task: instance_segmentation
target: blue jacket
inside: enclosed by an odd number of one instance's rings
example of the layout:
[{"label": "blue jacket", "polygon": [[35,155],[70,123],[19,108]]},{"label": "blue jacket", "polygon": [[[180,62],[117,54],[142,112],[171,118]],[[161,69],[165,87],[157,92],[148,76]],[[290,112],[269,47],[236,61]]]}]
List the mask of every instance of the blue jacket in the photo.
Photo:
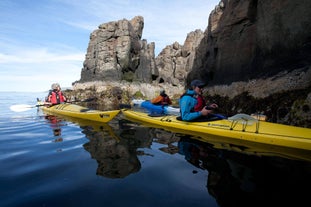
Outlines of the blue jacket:
[{"label": "blue jacket", "polygon": [[186,121],[190,121],[197,118],[201,116],[201,112],[196,112],[194,111],[194,107],[197,103],[196,95],[197,95],[195,91],[194,90],[190,90],[188,89],[185,95],[183,95],[180,99],[179,103],[181,115],[182,120]]}]

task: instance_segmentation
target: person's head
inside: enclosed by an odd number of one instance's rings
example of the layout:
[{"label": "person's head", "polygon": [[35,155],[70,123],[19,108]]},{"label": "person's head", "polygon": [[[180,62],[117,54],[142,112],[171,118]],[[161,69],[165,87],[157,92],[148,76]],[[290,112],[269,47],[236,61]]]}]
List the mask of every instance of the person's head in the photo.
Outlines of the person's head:
[{"label": "person's head", "polygon": [[60,90],[60,85],[57,83],[53,83],[51,86],[52,90]]},{"label": "person's head", "polygon": [[165,94],[165,90],[163,89],[160,90],[160,95],[164,95]]},{"label": "person's head", "polygon": [[196,91],[197,94],[200,94],[202,91],[203,87],[207,85],[206,83],[200,80],[196,79],[192,81],[191,84],[191,90],[192,88],[195,92]]}]

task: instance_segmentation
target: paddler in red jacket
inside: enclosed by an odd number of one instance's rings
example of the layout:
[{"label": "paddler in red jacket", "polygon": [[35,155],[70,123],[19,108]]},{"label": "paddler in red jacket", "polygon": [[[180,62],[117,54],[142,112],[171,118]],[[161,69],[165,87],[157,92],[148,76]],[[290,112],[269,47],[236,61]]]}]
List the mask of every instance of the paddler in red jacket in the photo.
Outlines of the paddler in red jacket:
[{"label": "paddler in red jacket", "polygon": [[47,102],[51,103],[53,105],[63,103],[67,101],[66,97],[64,96],[62,92],[59,84],[57,83],[53,83],[51,87],[52,89],[52,91],[51,89],[47,98]]}]

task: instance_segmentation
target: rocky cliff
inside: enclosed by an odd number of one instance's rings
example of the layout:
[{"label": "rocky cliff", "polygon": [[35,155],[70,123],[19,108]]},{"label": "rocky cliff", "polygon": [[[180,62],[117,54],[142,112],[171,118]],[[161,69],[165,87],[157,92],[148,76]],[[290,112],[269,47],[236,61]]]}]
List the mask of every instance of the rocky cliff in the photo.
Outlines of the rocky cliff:
[{"label": "rocky cliff", "polygon": [[81,74],[81,79],[75,83],[86,83],[96,81],[115,81],[119,82],[123,80],[130,82],[151,83],[166,83],[170,85],[183,86],[188,72],[191,70],[195,55],[195,50],[205,35],[200,29],[189,33],[183,45],[176,42],[164,48],[156,58],[154,51],[155,45],[154,41],[148,44],[146,40],[141,40],[144,23],[143,17],[138,16],[129,21],[125,19],[100,25],[98,29],[91,34],[86,56]]},{"label": "rocky cliff", "polygon": [[259,0],[222,0],[209,17],[209,24],[202,41],[197,50],[200,55],[196,57],[195,64],[188,77],[189,80],[198,74],[205,79],[209,79],[211,84],[229,84],[235,81],[247,81],[253,79],[272,76],[283,71],[290,71],[298,68],[309,67],[311,63],[311,18],[311,1],[299,0],[295,1],[287,0],[273,0],[269,1]]},{"label": "rocky cliff", "polygon": [[[86,95],[94,94],[106,103],[128,102],[133,97],[140,97],[149,99],[158,94],[161,87],[165,88],[169,94],[177,99],[192,79],[199,78],[209,82],[209,94],[211,99],[215,99],[226,108],[224,112],[228,114],[241,113],[264,113],[269,115],[268,120],[290,124],[311,127],[311,35],[311,1],[299,0],[295,1],[285,0],[273,0],[269,1],[257,0],[222,0],[215,8],[209,16],[209,23],[205,31],[197,30],[189,33],[183,45],[177,42],[165,47],[156,58],[154,54],[154,44],[141,39],[144,23],[143,17],[138,16],[129,21],[125,19],[100,25],[91,35],[89,44],[81,75],[81,79],[73,84],[73,95],[82,94]],[[256,103],[254,107],[250,107],[250,103]]]},{"label": "rocky cliff", "polygon": [[114,22],[110,22],[100,25],[98,29],[91,34],[86,56],[81,74],[81,78],[79,82],[100,81],[119,81],[123,80],[132,81],[137,79],[146,82],[151,82],[152,73],[158,74],[154,63],[154,43],[148,44],[146,40],[141,40],[144,24],[143,17],[138,16],[129,21],[125,19]]}]

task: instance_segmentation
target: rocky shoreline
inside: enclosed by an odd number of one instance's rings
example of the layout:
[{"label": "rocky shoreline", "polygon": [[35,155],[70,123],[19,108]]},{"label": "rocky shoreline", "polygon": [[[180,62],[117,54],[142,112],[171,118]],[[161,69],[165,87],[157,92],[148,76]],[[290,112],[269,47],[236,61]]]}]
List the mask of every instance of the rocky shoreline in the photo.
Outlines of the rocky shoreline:
[{"label": "rocky shoreline", "polygon": [[215,101],[221,106],[219,112],[230,116],[237,113],[259,113],[267,116],[267,121],[311,128],[311,18],[311,1],[299,0],[295,1],[285,0],[261,1],[247,0],[243,1],[235,0],[221,0],[209,16],[208,25],[205,31],[197,30],[189,32],[183,45],[175,42],[167,46],[155,57],[155,42],[148,43],[146,39],[142,39],[144,20],[143,16],[137,16],[130,20],[125,19],[101,24],[98,28],[91,33],[87,51],[81,74],[81,79],[73,83],[73,89],[65,92],[71,97],[79,100],[93,97],[97,100],[88,104],[89,107],[100,109],[116,109],[122,104],[129,104],[133,98],[150,99],[159,94],[160,89],[164,88],[177,106],[180,95],[193,79],[200,79],[209,82],[205,95],[211,100]]},{"label": "rocky shoreline", "polygon": [[[296,70],[287,73],[283,72],[267,79],[255,79],[248,82],[235,82],[229,85],[210,86],[205,89],[205,95],[207,99],[217,103],[221,106],[218,112],[230,116],[237,113],[256,114],[262,114],[267,116],[267,121],[291,125],[311,128],[311,88],[310,84],[311,76],[311,67]],[[130,83],[126,81],[117,82],[95,81],[96,82],[76,83],[72,90],[66,90],[65,92],[68,97],[72,99],[81,100],[89,98],[95,98],[93,102],[85,103],[88,107],[104,110],[117,109],[123,104],[131,104],[131,99],[150,99],[156,96],[159,92],[161,88],[164,88],[173,100],[173,105],[178,106],[178,100],[180,96],[185,90],[184,86],[173,86],[165,84]]]}]

